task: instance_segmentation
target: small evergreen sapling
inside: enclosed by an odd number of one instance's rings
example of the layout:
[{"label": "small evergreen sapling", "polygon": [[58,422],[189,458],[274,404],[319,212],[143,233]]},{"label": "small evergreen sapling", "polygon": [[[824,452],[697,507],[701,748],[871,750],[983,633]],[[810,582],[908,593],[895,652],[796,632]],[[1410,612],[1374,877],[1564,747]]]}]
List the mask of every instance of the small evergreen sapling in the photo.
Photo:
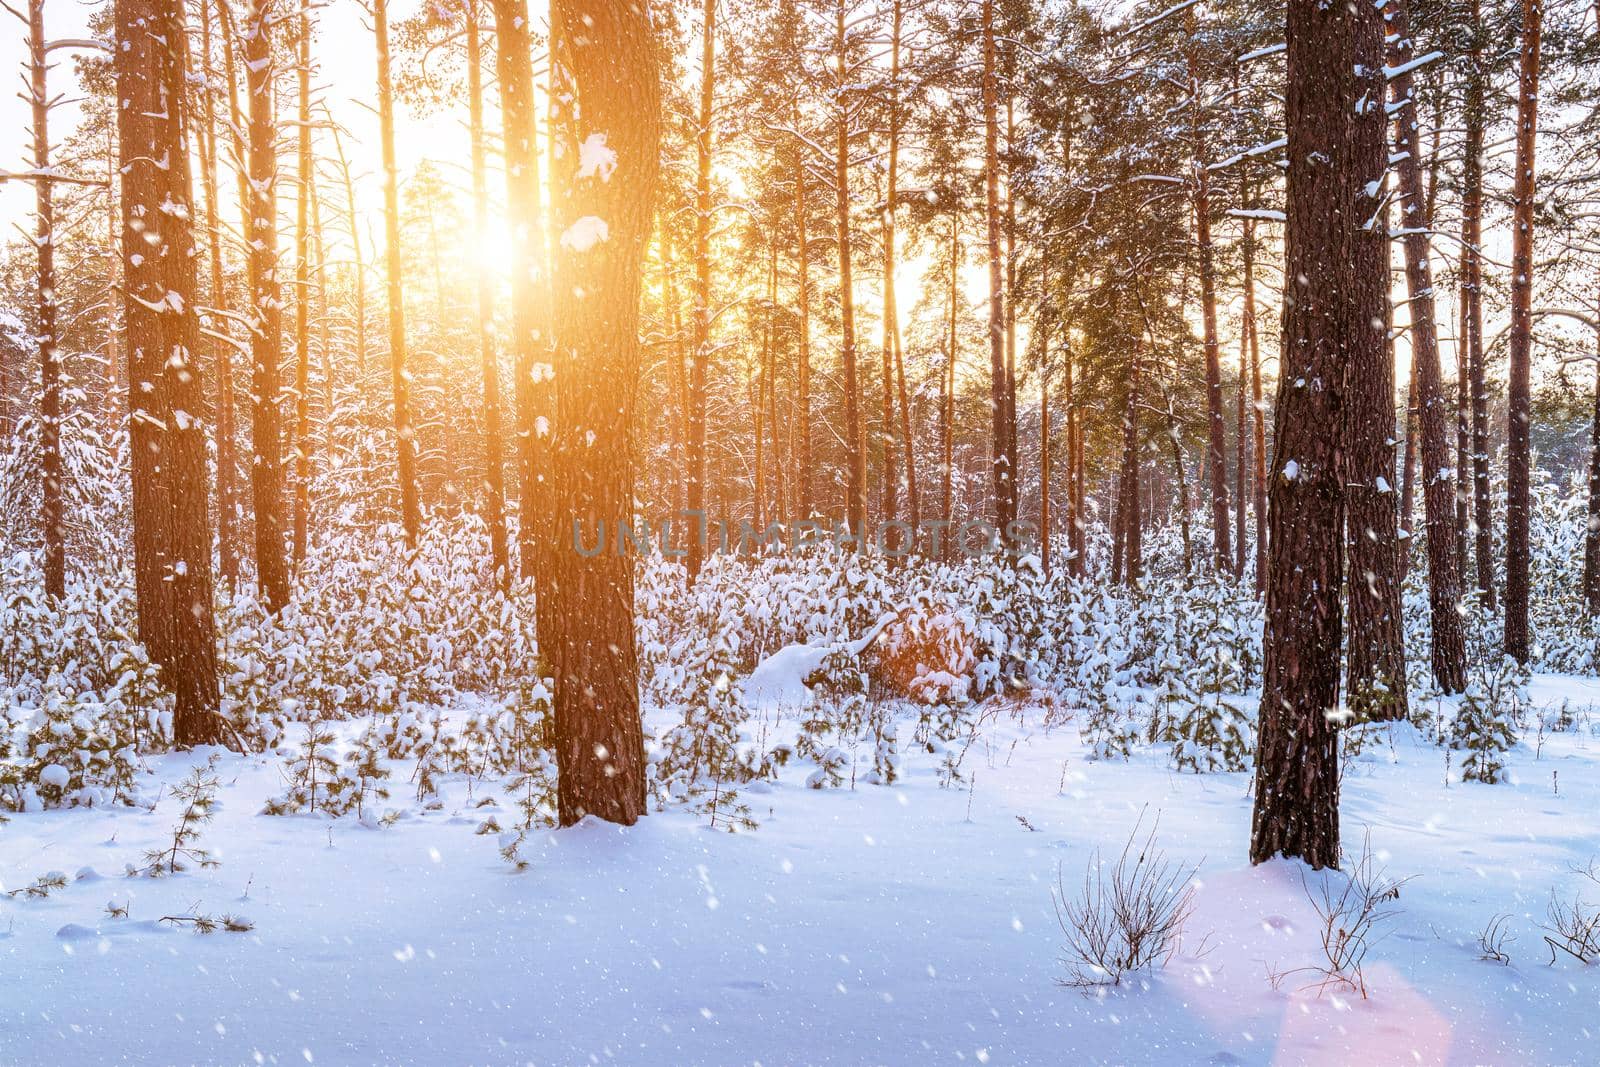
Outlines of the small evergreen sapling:
[{"label": "small evergreen sapling", "polygon": [[147,851],[145,855],[146,866],[137,872],[152,877],[162,877],[183,872],[192,863],[204,868],[213,868],[220,865],[210,851],[199,846],[201,828],[212,819],[215,810],[216,794],[220,783],[215,771],[216,758],[212,757],[204,766],[195,767],[183,781],[171,788],[170,795],[184,805],[178,821],[173,827],[169,843],[163,847]]}]

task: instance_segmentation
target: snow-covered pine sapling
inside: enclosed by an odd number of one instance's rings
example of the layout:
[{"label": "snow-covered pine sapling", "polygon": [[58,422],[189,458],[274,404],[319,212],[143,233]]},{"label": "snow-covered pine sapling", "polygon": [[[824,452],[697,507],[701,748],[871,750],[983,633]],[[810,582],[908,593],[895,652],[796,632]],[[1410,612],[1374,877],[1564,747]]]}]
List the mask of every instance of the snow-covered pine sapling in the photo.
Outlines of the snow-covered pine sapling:
[{"label": "snow-covered pine sapling", "polygon": [[7,897],[13,899],[43,899],[55,891],[67,887],[68,881],[64,872],[52,871],[37,877],[32,883],[6,892]]},{"label": "snow-covered pine sapling", "polygon": [[386,783],[391,774],[383,761],[383,752],[373,728],[369,725],[354,746],[346,753],[338,775],[330,784],[323,806],[325,812],[336,817],[353,810],[360,821],[368,825],[391,825],[396,814],[392,812],[378,818],[372,818],[375,812],[369,812],[377,803],[388,799],[390,795]]},{"label": "snow-covered pine sapling", "polygon": [[183,781],[171,788],[170,795],[184,805],[178,821],[172,828],[170,840],[165,846],[145,852],[146,866],[137,872],[152,877],[161,877],[182,872],[192,863],[204,868],[215,868],[220,864],[209,851],[199,846],[201,827],[213,818],[217,791],[220,783],[215,771],[216,759],[214,755],[205,765],[195,767]]},{"label": "snow-covered pine sapling", "polygon": [[1516,743],[1516,724],[1527,705],[1526,689],[1528,681],[1526,670],[1505,656],[1500,663],[1474,671],[1461,697],[1450,735],[1451,747],[1465,751],[1461,767],[1461,779],[1492,784],[1499,781],[1505,769],[1504,756]]},{"label": "snow-covered pine sapling", "polygon": [[1141,741],[1138,725],[1108,693],[1096,697],[1085,712],[1079,734],[1087,750],[1086,759],[1099,761],[1114,759],[1129,760],[1134,749]]},{"label": "snow-covered pine sapling", "polygon": [[335,738],[331,728],[325,722],[315,721],[308,724],[306,734],[296,755],[289,760],[283,770],[288,787],[282,795],[268,799],[261,814],[274,815],[287,815],[302,811],[317,811],[326,803],[329,791],[340,770],[334,754]]},{"label": "snow-covered pine sapling", "polygon": [[191,929],[197,934],[208,934],[220,931],[239,933],[249,932],[254,929],[254,923],[245,917],[228,914],[212,916],[195,912],[182,915],[163,916],[157,921]]}]

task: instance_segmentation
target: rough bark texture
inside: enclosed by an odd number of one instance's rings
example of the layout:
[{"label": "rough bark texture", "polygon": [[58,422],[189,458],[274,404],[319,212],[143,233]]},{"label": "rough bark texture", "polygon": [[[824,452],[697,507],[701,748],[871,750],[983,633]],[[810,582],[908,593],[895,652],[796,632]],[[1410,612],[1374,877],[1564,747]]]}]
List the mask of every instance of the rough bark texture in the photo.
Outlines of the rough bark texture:
[{"label": "rough bark texture", "polygon": [[422,519],[417,477],[416,440],[411,418],[410,389],[405,336],[403,270],[404,254],[400,237],[400,216],[394,122],[394,110],[387,13],[390,0],[375,0],[373,6],[377,61],[381,152],[384,183],[386,252],[385,256],[391,379],[401,519],[408,543],[414,546],[420,534]]},{"label": "rough bark texture", "polygon": [[582,556],[570,539],[574,522],[592,530],[598,522],[631,524],[633,478],[629,431],[633,423],[633,383],[638,372],[641,269],[652,226],[660,134],[658,54],[648,14],[639,0],[555,0],[552,13],[555,64],[570,82],[571,97],[558,100],[557,125],[566,167],[576,166],[579,145],[601,135],[615,158],[615,170],[592,169],[561,175],[558,229],[590,216],[606,221],[609,237],[588,249],[563,240],[556,257],[556,383],[559,415],[558,464],[565,531],[556,566],[554,663],[556,670],[555,720],[560,822],[568,826],[588,814],[629,825],[645,813],[645,763],[637,686],[632,560],[621,551]]},{"label": "rough bark texture", "polygon": [[290,587],[284,540],[280,362],[282,333],[282,306],[278,268],[277,197],[277,140],[270,30],[279,11],[271,0],[257,0],[242,27],[248,102],[248,167],[247,256],[251,295],[252,427],[251,489],[255,523],[255,551],[258,589],[267,607],[275,612],[289,600]]},{"label": "rough bark texture", "polygon": [[117,0],[114,13],[117,47],[115,54],[123,212],[124,306],[128,343],[135,567],[139,635],[175,697],[174,738],[179,746],[222,742],[225,729],[217,710],[219,700],[215,627],[212,606],[211,530],[202,377],[194,357],[198,336],[190,167],[187,134],[185,34],[181,10],[155,0]]},{"label": "rough bark texture", "polygon": [[1531,641],[1529,613],[1530,578],[1531,414],[1530,372],[1532,341],[1531,297],[1533,262],[1533,220],[1535,189],[1535,150],[1543,0],[1523,0],[1521,46],[1513,205],[1513,239],[1509,357],[1504,652],[1520,663],[1527,663]]},{"label": "rough bark texture", "polygon": [[1338,866],[1339,856],[1337,733],[1331,717],[1337,707],[1340,670],[1343,506],[1341,448],[1346,362],[1350,354],[1383,341],[1372,321],[1385,298],[1384,235],[1370,221],[1378,206],[1365,188],[1379,177],[1383,147],[1382,34],[1379,12],[1370,5],[1327,5],[1318,0],[1290,0],[1287,11],[1287,95],[1288,175],[1284,333],[1268,516],[1269,535],[1263,682],[1250,859],[1255,864],[1279,855],[1301,858],[1312,867]]}]

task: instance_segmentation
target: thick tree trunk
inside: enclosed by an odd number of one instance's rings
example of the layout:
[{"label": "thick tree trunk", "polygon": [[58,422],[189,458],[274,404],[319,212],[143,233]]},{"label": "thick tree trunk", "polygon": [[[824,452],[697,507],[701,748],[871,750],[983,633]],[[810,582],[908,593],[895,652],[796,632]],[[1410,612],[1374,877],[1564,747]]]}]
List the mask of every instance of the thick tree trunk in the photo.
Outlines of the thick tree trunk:
[{"label": "thick tree trunk", "polygon": [[[484,406],[485,506],[491,544],[491,563],[501,589],[509,587],[511,574],[505,514],[505,494],[499,366],[493,334],[494,284],[489,265],[481,256],[475,270],[478,342]],[[484,62],[481,43],[481,15],[483,0],[469,0],[465,6],[471,171],[475,232],[482,242],[490,232],[486,138],[483,108],[483,82]]]},{"label": "thick tree trunk", "polygon": [[404,254],[400,237],[400,216],[394,122],[394,108],[388,28],[388,6],[391,0],[373,0],[374,28],[377,51],[378,94],[385,207],[386,257],[386,277],[391,376],[401,517],[408,545],[415,546],[421,531],[422,518],[416,467],[417,444],[411,418],[410,377],[407,366],[404,308]]},{"label": "thick tree trunk", "polygon": [[1300,858],[1315,868],[1339,865],[1337,734],[1332,719],[1339,697],[1344,514],[1340,452],[1345,400],[1346,359],[1381,346],[1386,272],[1383,268],[1386,237],[1372,220],[1379,206],[1367,188],[1377,188],[1384,162],[1382,17],[1372,5],[1327,5],[1318,0],[1290,0],[1287,10],[1287,88],[1288,180],[1285,275],[1288,281],[1269,505],[1268,575],[1263,676],[1250,859],[1257,864],[1278,855]]},{"label": "thick tree trunk", "polygon": [[248,96],[248,173],[247,252],[251,291],[252,427],[251,487],[255,522],[255,550],[258,587],[267,607],[275,613],[289,600],[290,585],[284,542],[284,477],[281,450],[281,389],[280,378],[282,301],[278,273],[277,192],[277,145],[271,29],[279,13],[272,0],[255,0],[244,26],[243,54]]},{"label": "thick tree trunk", "polygon": [[[659,56],[646,9],[630,0],[554,0],[552,14],[553,61],[571,83],[572,99],[558,101],[557,124],[568,174],[562,176],[557,225],[566,233],[581,218],[605,219],[607,238],[594,245],[563,239],[557,253],[555,332],[559,421],[557,465],[564,530],[553,603],[557,621],[551,653],[556,671],[555,727],[560,823],[569,826],[587,815],[630,825],[646,812],[645,761],[637,685],[632,560],[615,550],[585,557],[566,537],[582,526],[631,524],[633,383],[638,372],[638,331],[642,265],[653,222],[660,133]],[[616,164],[604,174],[576,166],[579,146],[603,135]]]},{"label": "thick tree trunk", "polygon": [[[1421,164],[1421,146],[1411,73],[1406,72],[1391,80],[1391,88],[1397,105],[1399,189],[1403,198],[1401,218],[1411,321],[1410,334],[1416,377],[1428,556],[1432,670],[1435,681],[1445,693],[1459,692],[1465,686],[1465,638],[1459,609],[1461,588],[1457,542],[1456,502],[1448,435],[1448,404],[1443,390],[1429,249],[1430,220],[1427,216]],[[1386,9],[1395,39],[1390,52],[1394,66],[1403,70],[1414,56],[1408,28],[1406,0],[1398,0]],[[1392,454],[1385,469],[1393,470]]]},{"label": "thick tree trunk", "polygon": [[686,560],[688,583],[693,586],[703,563],[706,549],[706,451],[707,379],[710,342],[712,264],[710,252],[715,74],[716,0],[704,0],[702,7],[701,81],[696,134],[697,168],[695,194],[694,241],[694,278],[688,403],[687,508],[693,519]]},{"label": "thick tree trunk", "polygon": [[1504,652],[1523,665],[1529,658],[1531,639],[1529,616],[1530,576],[1531,460],[1531,413],[1530,372],[1532,341],[1531,293],[1532,289],[1536,134],[1543,0],[1522,0],[1522,30],[1513,203],[1513,239],[1509,349],[1505,607]]},{"label": "thick tree trunk", "polygon": [[123,213],[124,308],[128,340],[135,568],[140,639],[160,666],[161,680],[175,695],[174,738],[179,747],[222,742],[226,728],[217,712],[219,702],[211,559],[211,532],[201,369],[193,360],[198,338],[186,84],[185,31],[181,9],[153,0],[115,0],[114,72],[117,86]]}]

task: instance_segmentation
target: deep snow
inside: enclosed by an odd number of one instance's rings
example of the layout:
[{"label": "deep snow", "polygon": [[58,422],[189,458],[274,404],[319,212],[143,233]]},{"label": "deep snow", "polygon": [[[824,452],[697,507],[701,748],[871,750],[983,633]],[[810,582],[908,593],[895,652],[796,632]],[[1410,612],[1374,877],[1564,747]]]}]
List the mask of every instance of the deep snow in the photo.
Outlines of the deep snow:
[{"label": "deep snow", "polygon": [[[507,825],[516,814],[501,790],[452,782],[436,811],[413,805],[400,767],[391,803],[410,809],[391,829],[367,829],[351,819],[258,816],[265,797],[282,789],[278,758],[222,756],[220,810],[203,837],[222,865],[158,881],[120,873],[169,833],[178,805],[166,796],[154,811],[69,810],[15,816],[0,829],[0,879],[12,890],[53,869],[76,879],[44,900],[0,899],[0,1064],[307,1063],[327,1064],[730,1063],[1546,1064],[1595,1062],[1598,975],[1567,958],[1550,967],[1539,929],[1552,888],[1568,898],[1588,883],[1570,869],[1599,854],[1600,742],[1585,713],[1600,702],[1600,680],[1536,676],[1534,699],[1580,712],[1580,730],[1520,744],[1506,785],[1448,783],[1445,753],[1398,726],[1347,768],[1342,798],[1345,846],[1359,850],[1364,834],[1403,887],[1396,917],[1366,965],[1370,1000],[1291,976],[1275,990],[1267,975],[1316,962],[1315,918],[1297,864],[1247,865],[1248,774],[1179,775],[1157,750],[1124,762],[1086,762],[1076,723],[1046,731],[1041,708],[998,708],[965,757],[966,784],[940,789],[933,757],[910,751],[900,784],[817,791],[803,789],[804,767],[745,794],[760,829],[729,835],[686,813],[655,814],[631,830],[596,824],[534,835],[522,850],[532,868],[516,875],[476,828],[493,811]],[[1075,890],[1094,848],[1116,852],[1137,823],[1159,814],[1159,841],[1176,859],[1201,865],[1185,949],[1164,972],[1098,997],[1062,987],[1053,887]],[[199,935],[155,922],[188,911],[248,916],[253,932]],[[1509,912],[1511,966],[1479,960],[1478,933],[1495,913]],[[204,753],[152,760],[159,780],[175,783]],[[109,900],[128,905],[128,918],[107,917]]]}]

